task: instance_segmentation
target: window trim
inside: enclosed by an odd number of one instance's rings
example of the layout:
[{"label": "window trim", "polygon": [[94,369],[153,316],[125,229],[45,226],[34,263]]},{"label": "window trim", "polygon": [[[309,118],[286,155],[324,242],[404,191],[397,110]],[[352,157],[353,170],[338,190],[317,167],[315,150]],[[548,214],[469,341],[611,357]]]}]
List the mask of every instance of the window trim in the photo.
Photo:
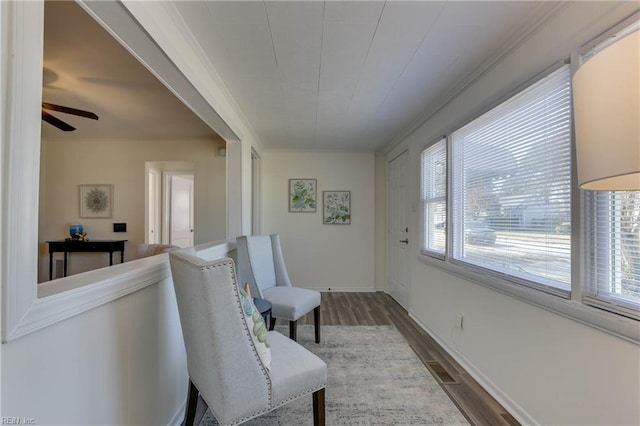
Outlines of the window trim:
[{"label": "window trim", "polygon": [[449,152],[449,138],[446,134],[442,136],[427,144],[420,149],[420,183],[421,195],[420,199],[421,205],[421,224],[420,229],[421,233],[420,244],[420,250],[422,255],[429,256],[434,258],[443,260],[447,257],[447,253],[449,248],[448,240],[448,231],[445,227],[445,248],[444,253],[433,251],[423,247],[425,242],[423,239],[426,230],[425,227],[425,208],[424,210],[425,201],[422,195],[422,184],[424,180],[422,158],[423,153],[427,150],[444,141],[445,148],[446,166],[446,187],[444,199],[446,211],[446,219],[445,223],[449,223],[449,208],[448,203],[450,159]]},{"label": "window trim", "polygon": [[[619,304],[615,301],[608,301],[604,298],[600,299],[589,295],[588,287],[592,285],[588,269],[590,262],[586,236],[584,232],[589,225],[586,221],[588,215],[583,213],[590,207],[588,200],[588,193],[575,185],[574,189],[576,202],[579,207],[579,214],[573,217],[575,231],[577,235],[575,243],[580,245],[576,252],[579,256],[579,260],[575,262],[576,269],[571,271],[580,274],[575,276],[580,278],[579,285],[574,286],[574,295],[572,299],[598,311],[604,311],[613,316],[624,318],[634,322],[639,330],[638,320],[640,312],[634,309],[630,309],[623,303]],[[594,54],[594,50],[598,50],[610,43],[613,37],[624,31],[640,31],[638,27],[640,20],[640,11],[637,11],[584,45],[575,50],[571,57],[572,75]],[[577,167],[574,171],[577,182]],[[574,148],[573,155],[576,156],[574,140]],[[574,239],[574,233],[572,229],[572,239]]]},{"label": "window trim", "polygon": [[[447,252],[444,258],[434,257],[419,251],[418,260],[422,263],[442,270],[462,279],[572,320],[635,344],[640,344],[640,327],[638,321],[629,317],[603,309],[601,305],[586,303],[583,288],[586,276],[584,269],[587,253],[584,238],[581,231],[584,225],[583,210],[585,196],[575,183],[577,179],[577,168],[574,160],[572,164],[571,178],[572,182],[571,203],[572,215],[571,244],[571,272],[572,278],[570,294],[563,297],[552,292],[545,292],[528,286],[514,285],[513,277],[506,277],[492,271],[455,261],[451,256],[452,246],[449,242],[453,232],[450,225],[447,230]],[[450,135],[456,130],[471,122],[564,65],[569,64],[572,77],[578,68],[584,54],[595,45],[640,18],[640,11],[616,25],[593,41],[575,50],[569,58],[558,61],[511,90],[489,102],[449,128],[446,133],[448,142],[447,174],[451,169],[450,146]],[[452,210],[449,205],[451,194],[450,178],[448,175],[447,204],[447,223],[451,223]],[[575,134],[572,128],[571,153],[572,159],[576,159]],[[424,218],[421,213],[421,227],[424,227]]]},{"label": "window trim", "polygon": [[638,321],[581,303],[572,299],[567,299],[533,289],[529,287],[515,285],[510,281],[485,274],[479,271],[453,263],[447,260],[443,260],[420,254],[418,260],[427,265],[435,267],[463,279],[523,302],[528,303],[542,309],[608,333],[635,344],[640,344],[640,329]]},{"label": "window trim", "polygon": [[[597,262],[599,266],[595,269],[602,268],[607,270],[607,275],[611,277],[615,267],[612,268],[612,262],[621,262],[613,258],[609,262],[599,257],[595,259],[590,258],[589,254],[585,249],[584,266],[584,270],[583,303],[598,308],[609,311],[612,313],[629,317],[636,320],[640,320],[640,309],[635,308],[636,304],[622,297],[604,294],[598,296],[598,285],[593,274],[593,261]],[[593,228],[598,226],[594,223],[595,217],[594,209],[597,207],[598,201],[595,196],[602,194],[589,194],[588,191],[583,191],[583,209],[586,218],[593,220],[584,224],[584,230],[585,240],[590,240],[587,236],[593,233]],[[600,248],[597,250],[608,251],[608,247],[613,244],[621,244],[610,234],[607,238],[607,248]],[[607,190],[607,202],[610,206],[614,203],[615,197]],[[611,222],[613,218],[610,211],[606,222]],[[614,253],[621,251],[614,249]]]},{"label": "window trim", "polygon": [[[452,263],[472,269],[519,286],[523,286],[559,297],[570,299],[572,293],[571,282],[568,290],[545,283],[543,277],[538,281],[514,275],[467,261],[460,257],[463,250],[463,243],[464,233],[454,226],[460,219],[455,217],[456,213],[460,215],[463,211],[452,204],[460,200],[454,200],[453,191],[456,187],[452,179],[462,179],[462,175],[453,176],[455,158],[450,154],[448,171],[451,177],[449,182],[447,196],[450,215],[448,223],[452,224],[450,234],[447,235],[447,258]],[[570,79],[574,72],[568,59],[556,63],[535,76],[500,100],[497,104],[489,107],[475,118],[466,122],[461,126],[457,127],[448,134],[448,152],[453,153],[454,135],[486,114],[503,105],[548,77],[567,65]],[[571,127],[570,148],[571,161],[570,184],[571,199],[570,203],[572,216],[576,210],[573,188],[576,182],[575,149],[575,142],[573,128],[573,121],[571,117],[570,122]],[[569,269],[573,273],[573,263],[574,255],[570,255]],[[570,248],[573,249],[573,243],[569,242]],[[572,226],[572,239],[574,231]],[[455,237],[459,241],[454,241]]]}]

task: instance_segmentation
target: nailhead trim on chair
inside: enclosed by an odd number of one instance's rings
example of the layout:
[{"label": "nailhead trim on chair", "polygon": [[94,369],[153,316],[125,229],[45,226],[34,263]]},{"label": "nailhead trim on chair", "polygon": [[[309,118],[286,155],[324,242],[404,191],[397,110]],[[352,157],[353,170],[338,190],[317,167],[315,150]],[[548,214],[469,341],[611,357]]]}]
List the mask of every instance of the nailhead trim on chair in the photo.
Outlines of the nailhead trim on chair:
[{"label": "nailhead trim on chair", "polygon": [[[243,323],[245,331],[253,349],[254,355],[258,361],[264,374],[267,379],[269,386],[269,407],[265,409],[257,411],[252,414],[236,420],[236,422],[227,424],[230,426],[237,425],[263,414],[271,411],[289,402],[326,387],[326,384],[322,386],[310,388],[297,394],[292,396],[276,405],[273,405],[272,384],[270,374],[263,365],[262,361],[258,355],[255,345],[250,336],[250,332],[245,320]],[[242,308],[237,284],[237,280],[234,279],[235,274],[232,272],[236,269],[233,260],[216,265],[210,265],[206,268],[220,267],[219,266],[230,264],[232,268],[231,280],[235,284],[233,286],[236,299],[236,305],[242,315]],[[215,413],[211,410],[216,418]]]},{"label": "nailhead trim on chair", "polygon": [[[231,280],[233,284],[234,292],[236,300],[236,307],[244,319],[243,324],[246,334],[250,342],[254,356],[257,360],[268,383],[268,408],[254,412],[253,414],[237,419],[232,423],[226,424],[230,426],[241,424],[260,415],[271,411],[291,401],[324,388],[326,388],[326,384],[318,387],[310,388],[282,401],[278,405],[273,405],[272,384],[270,374],[263,365],[262,361],[258,355],[257,350],[253,341],[250,336],[250,332],[246,323],[246,319],[243,313],[236,279],[235,278],[235,265],[232,259],[215,265],[202,266],[202,270],[216,268],[229,265],[231,266]],[[209,406],[214,418],[219,419],[213,409]]]},{"label": "nailhead trim on chair", "polygon": [[[249,329],[247,325],[245,316],[243,312],[235,273],[235,265],[232,259],[215,265],[208,265],[203,267],[203,269],[219,268],[220,267],[230,265],[231,267],[231,279],[236,300],[236,306],[243,319],[243,324],[246,336],[250,343],[254,356],[257,360],[268,383],[268,404],[269,408],[262,410],[238,420],[237,423],[231,423],[228,425],[236,425],[262,414],[272,410],[273,398],[272,381],[269,373],[258,354],[257,349],[251,337]],[[209,407],[213,415],[218,419],[211,407]]]},{"label": "nailhead trim on chair", "polygon": [[278,404],[266,409],[262,410],[256,412],[251,415],[236,420],[236,423],[230,423],[224,426],[230,426],[237,425],[252,419],[258,416],[269,412],[281,406],[285,405],[289,402],[299,398],[303,396],[311,394],[321,389],[326,388],[326,385],[315,387],[316,388],[310,388],[295,395],[285,400]]},{"label": "nailhead trim on chair", "polygon": [[308,388],[310,389],[301,392],[287,399],[276,405],[272,406],[272,410],[286,404],[287,403],[294,400],[299,398],[305,395],[310,394],[316,391],[321,389],[326,388],[326,384],[321,386],[313,388]]}]

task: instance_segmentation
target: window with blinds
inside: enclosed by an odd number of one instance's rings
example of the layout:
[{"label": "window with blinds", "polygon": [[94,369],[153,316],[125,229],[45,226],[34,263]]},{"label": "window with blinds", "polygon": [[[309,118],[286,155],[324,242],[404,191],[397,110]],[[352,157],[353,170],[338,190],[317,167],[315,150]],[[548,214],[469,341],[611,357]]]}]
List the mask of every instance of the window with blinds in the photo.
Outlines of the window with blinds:
[{"label": "window with blinds", "polygon": [[423,229],[422,250],[423,254],[434,255],[438,257],[444,257],[446,248],[446,218],[447,172],[446,139],[443,139],[422,151],[421,159],[422,181],[423,221]]},{"label": "window with blinds", "polygon": [[585,303],[603,308],[635,318],[640,320],[640,191],[598,192],[585,191],[585,225],[586,247],[586,273],[588,285],[585,291]]},{"label": "window with blinds", "polygon": [[451,135],[451,199],[449,205],[452,211],[451,255],[453,259],[497,274],[502,277],[564,296],[569,296],[571,281],[571,100],[569,66],[565,65],[457,131]]}]

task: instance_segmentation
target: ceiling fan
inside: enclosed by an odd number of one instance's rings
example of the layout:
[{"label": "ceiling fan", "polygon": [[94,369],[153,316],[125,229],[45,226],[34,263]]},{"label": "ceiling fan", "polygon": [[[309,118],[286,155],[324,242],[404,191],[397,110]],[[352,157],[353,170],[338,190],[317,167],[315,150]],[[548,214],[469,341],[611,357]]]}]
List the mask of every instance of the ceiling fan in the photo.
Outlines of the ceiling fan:
[{"label": "ceiling fan", "polygon": [[72,126],[45,111],[46,110],[56,111],[92,119],[98,120],[98,117],[95,113],[78,109],[42,102],[42,119],[52,125],[63,131],[74,131],[75,127]]}]

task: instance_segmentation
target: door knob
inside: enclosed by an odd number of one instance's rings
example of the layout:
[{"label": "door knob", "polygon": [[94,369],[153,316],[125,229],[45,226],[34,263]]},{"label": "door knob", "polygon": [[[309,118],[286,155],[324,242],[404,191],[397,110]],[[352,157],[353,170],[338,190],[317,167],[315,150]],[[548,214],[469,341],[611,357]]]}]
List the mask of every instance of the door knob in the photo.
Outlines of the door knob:
[{"label": "door knob", "polygon": [[409,243],[408,239],[403,239],[405,240],[400,240],[399,242],[407,244]]}]

